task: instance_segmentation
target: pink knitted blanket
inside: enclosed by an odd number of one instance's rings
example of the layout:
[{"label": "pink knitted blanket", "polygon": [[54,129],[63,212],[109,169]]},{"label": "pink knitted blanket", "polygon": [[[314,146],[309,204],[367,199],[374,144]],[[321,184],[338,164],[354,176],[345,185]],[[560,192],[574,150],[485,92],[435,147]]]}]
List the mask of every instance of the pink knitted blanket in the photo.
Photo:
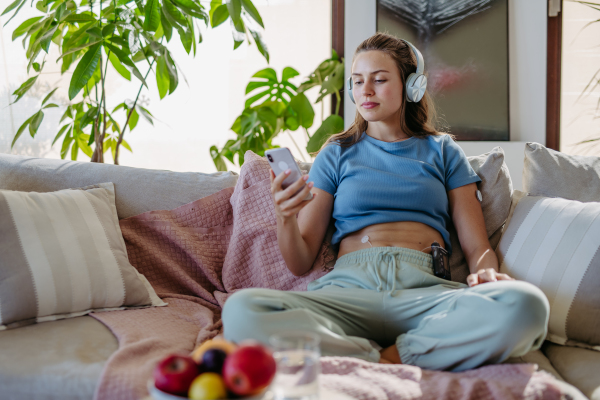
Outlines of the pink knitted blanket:
[{"label": "pink knitted blanket", "polygon": [[[284,290],[305,290],[308,283],[326,273],[333,263],[335,257],[326,240],[312,270],[303,277],[294,277],[285,266],[276,241],[276,226],[266,160],[248,151],[237,185],[173,210],[149,212],[120,221],[130,261],[150,282],[160,297],[170,305],[163,307],[90,314],[110,328],[119,341],[119,349],[108,359],[95,394],[95,400],[132,400],[147,397],[146,383],[159,360],[171,353],[189,353],[202,342],[222,332],[220,313],[227,296],[241,288],[262,287]],[[462,373],[452,373],[425,371],[416,367],[400,365],[380,365],[350,358],[324,357],[322,361],[323,374],[321,381],[323,387],[347,394],[358,399],[418,399],[447,397],[452,399],[511,398],[517,399],[560,398],[561,393],[556,381],[550,375],[536,371],[534,365],[496,365]]]}]

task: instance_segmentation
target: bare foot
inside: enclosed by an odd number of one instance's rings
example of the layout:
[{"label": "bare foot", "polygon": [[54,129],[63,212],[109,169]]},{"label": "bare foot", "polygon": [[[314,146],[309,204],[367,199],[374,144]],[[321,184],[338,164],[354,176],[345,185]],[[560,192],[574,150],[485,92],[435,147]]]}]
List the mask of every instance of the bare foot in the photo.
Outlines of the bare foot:
[{"label": "bare foot", "polygon": [[380,363],[393,364],[402,364],[401,359],[396,346],[394,345],[393,345],[381,350],[380,351],[380,356],[381,354]]}]

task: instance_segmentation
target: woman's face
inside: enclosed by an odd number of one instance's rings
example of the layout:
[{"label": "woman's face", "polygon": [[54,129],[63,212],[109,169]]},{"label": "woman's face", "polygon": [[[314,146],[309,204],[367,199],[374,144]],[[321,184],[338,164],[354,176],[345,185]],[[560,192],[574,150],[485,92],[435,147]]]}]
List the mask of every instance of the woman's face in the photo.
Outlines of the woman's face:
[{"label": "woman's face", "polygon": [[400,73],[396,64],[390,56],[382,51],[373,50],[360,53],[355,59],[352,68],[353,92],[358,111],[366,121],[372,122],[381,121],[397,117],[404,97],[403,86],[400,77]]}]

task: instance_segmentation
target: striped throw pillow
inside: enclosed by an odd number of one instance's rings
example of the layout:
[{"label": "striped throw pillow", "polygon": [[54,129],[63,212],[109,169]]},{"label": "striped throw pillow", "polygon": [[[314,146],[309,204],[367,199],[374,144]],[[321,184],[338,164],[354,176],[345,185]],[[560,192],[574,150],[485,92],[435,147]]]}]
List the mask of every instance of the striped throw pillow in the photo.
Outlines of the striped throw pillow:
[{"label": "striped throw pillow", "polygon": [[34,323],[78,316],[94,311],[103,311],[134,307],[166,305],[156,294],[146,279],[129,263],[116,212],[114,187],[111,182],[78,189],[68,189],[50,193],[22,192],[0,190],[0,330]]},{"label": "striped throw pillow", "polygon": [[501,271],[517,279],[529,282],[539,287],[547,295],[550,305],[550,314],[547,339],[558,344],[576,345],[600,350],[600,203],[596,202],[583,203],[578,201],[530,195],[519,191],[515,191],[508,222],[497,249]]}]

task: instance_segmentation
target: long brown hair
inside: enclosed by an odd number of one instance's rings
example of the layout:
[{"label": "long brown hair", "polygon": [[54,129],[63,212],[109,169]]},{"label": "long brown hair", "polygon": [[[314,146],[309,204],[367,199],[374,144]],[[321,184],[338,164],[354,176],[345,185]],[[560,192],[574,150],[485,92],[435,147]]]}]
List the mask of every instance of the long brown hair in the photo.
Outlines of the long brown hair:
[{"label": "long brown hair", "polygon": [[[405,42],[391,35],[384,33],[377,33],[363,41],[356,49],[352,61],[361,53],[374,50],[381,51],[389,55],[396,62],[400,75],[402,86],[405,88],[407,77],[416,71],[417,64],[415,55]],[[402,131],[410,137],[419,137],[423,138],[430,135],[441,135],[446,134],[437,132],[435,125],[437,117],[433,103],[429,95],[426,91],[420,102],[408,102],[404,95],[400,109],[400,124]],[[368,123],[356,109],[355,119],[351,126],[346,131],[330,136],[321,149],[330,143],[334,143],[346,147],[352,146],[359,141],[362,133],[366,131]]]}]

